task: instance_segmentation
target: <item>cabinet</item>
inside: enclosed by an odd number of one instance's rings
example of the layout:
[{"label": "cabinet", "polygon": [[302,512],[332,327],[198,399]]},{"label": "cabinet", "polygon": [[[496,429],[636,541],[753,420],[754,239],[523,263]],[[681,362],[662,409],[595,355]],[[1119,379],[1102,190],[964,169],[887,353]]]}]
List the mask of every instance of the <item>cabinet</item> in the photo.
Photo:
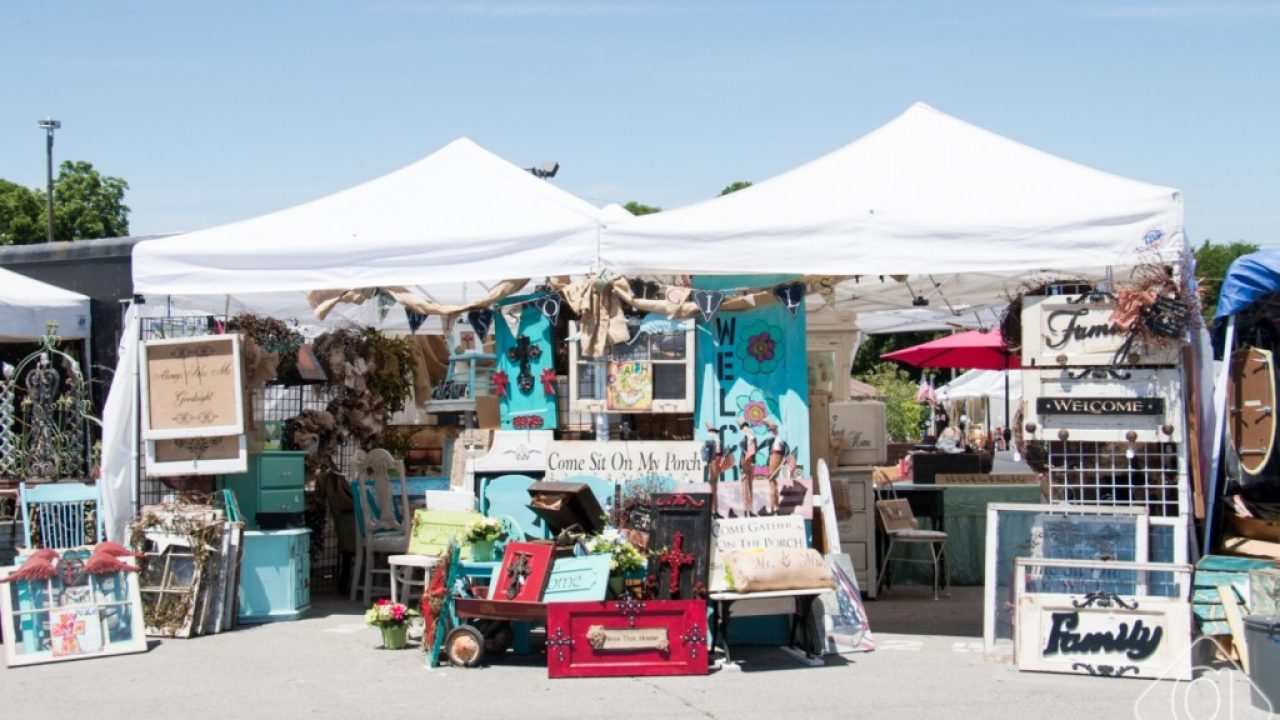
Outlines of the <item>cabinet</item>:
[{"label": "cabinet", "polygon": [[235,496],[247,530],[277,529],[301,526],[304,521],[305,499],[304,494],[305,472],[304,460],[306,453],[298,451],[264,451],[250,456],[247,472],[221,476],[219,489],[231,489]]},{"label": "cabinet", "polygon": [[244,535],[238,594],[237,620],[243,624],[250,624],[299,619],[310,609],[310,530],[304,529],[269,531],[246,531]]},{"label": "cabinet", "polygon": [[826,392],[834,403],[851,397],[850,379],[854,340],[856,334],[854,314],[846,311],[835,311],[825,308],[807,314],[808,379],[810,392]]},{"label": "cabinet", "polygon": [[832,491],[842,552],[850,555],[859,587],[868,597],[875,598],[877,594],[876,553],[876,533],[874,491],[871,466],[845,466],[836,468],[831,472]]}]

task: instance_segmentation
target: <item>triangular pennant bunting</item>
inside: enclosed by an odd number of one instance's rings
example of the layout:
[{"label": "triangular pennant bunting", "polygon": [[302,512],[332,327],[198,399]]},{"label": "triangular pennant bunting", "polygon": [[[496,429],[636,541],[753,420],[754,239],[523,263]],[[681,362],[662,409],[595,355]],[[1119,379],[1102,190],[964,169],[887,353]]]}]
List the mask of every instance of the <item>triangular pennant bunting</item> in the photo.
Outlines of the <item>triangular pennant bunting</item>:
[{"label": "triangular pennant bunting", "polygon": [[725,298],[725,294],[721,291],[717,290],[694,290],[692,293],[692,298],[703,318],[704,322],[708,321],[716,314]]},{"label": "triangular pennant bunting", "polygon": [[807,287],[805,283],[798,282],[789,284],[777,286],[773,289],[773,294],[780,304],[787,309],[793,318],[797,316],[798,311],[803,304]]},{"label": "triangular pennant bunting", "polygon": [[487,309],[473,310],[468,312],[466,317],[469,324],[476,332],[482,344],[492,325],[494,317],[494,310]]},{"label": "triangular pennant bunting", "polygon": [[428,316],[408,307],[404,307],[406,319],[410,329],[411,333],[416,333],[426,320]]},{"label": "triangular pennant bunting", "polygon": [[549,320],[552,325],[555,325],[561,310],[562,300],[560,294],[556,293],[547,295],[536,300],[536,305],[543,315]]}]

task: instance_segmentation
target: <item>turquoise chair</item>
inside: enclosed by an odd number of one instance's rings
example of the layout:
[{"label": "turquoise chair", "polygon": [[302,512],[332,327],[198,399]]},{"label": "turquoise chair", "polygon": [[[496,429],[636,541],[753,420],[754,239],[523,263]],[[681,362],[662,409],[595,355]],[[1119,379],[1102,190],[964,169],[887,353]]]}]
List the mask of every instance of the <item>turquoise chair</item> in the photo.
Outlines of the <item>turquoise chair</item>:
[{"label": "turquoise chair", "polygon": [[[104,523],[98,486],[81,483],[52,483],[29,485],[25,482],[20,484],[19,496],[26,548],[42,547],[62,549],[94,544],[104,539]],[[38,528],[39,538],[33,537],[33,523]]]}]

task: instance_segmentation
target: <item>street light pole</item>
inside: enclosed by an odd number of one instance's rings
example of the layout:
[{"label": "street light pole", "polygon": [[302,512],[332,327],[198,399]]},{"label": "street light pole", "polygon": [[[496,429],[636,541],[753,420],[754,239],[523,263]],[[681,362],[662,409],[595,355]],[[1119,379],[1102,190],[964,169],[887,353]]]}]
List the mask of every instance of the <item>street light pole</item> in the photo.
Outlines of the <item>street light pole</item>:
[{"label": "street light pole", "polygon": [[53,173],[53,156],[54,132],[61,127],[60,121],[51,118],[38,121],[38,126],[46,130],[47,140],[47,242],[54,242],[54,216],[53,193],[54,188]]}]

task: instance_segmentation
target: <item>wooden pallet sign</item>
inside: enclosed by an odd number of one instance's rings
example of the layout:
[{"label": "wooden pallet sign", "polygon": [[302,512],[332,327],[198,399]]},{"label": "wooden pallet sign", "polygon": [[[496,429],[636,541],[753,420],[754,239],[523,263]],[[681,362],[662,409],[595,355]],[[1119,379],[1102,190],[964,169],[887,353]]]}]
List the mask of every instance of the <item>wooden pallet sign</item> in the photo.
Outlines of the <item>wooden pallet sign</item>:
[{"label": "wooden pallet sign", "polygon": [[656,581],[656,598],[661,599],[691,599],[705,596],[711,561],[711,493],[654,493],[651,498],[653,513],[653,530],[649,543],[650,549],[658,554],[651,562],[651,575]]},{"label": "wooden pallet sign", "polygon": [[1189,587],[1191,567],[1171,564],[1049,560],[1021,558],[1017,560],[1016,598],[1017,614],[1015,657],[1019,670],[1118,677],[1190,680],[1192,671],[1191,642],[1191,607],[1184,594],[1173,597],[1142,595],[1122,595],[1105,591],[1068,594],[1035,592],[1036,578],[1051,569],[1084,569],[1133,572],[1136,587],[1146,585],[1140,578],[1149,573],[1173,573],[1180,588]]}]

